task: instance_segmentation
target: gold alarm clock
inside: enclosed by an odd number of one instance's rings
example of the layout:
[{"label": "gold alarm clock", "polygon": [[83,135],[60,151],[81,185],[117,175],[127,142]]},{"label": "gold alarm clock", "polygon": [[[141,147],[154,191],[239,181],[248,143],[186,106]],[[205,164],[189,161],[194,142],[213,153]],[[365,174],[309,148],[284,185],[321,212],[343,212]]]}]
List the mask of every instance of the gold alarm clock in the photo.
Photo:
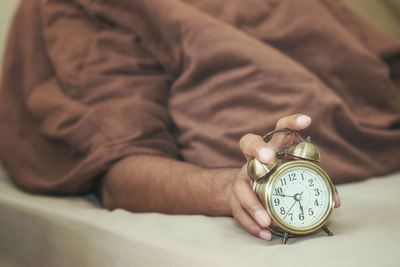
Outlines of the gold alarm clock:
[{"label": "gold alarm clock", "polygon": [[296,131],[286,128],[268,132],[263,138],[266,140],[274,134],[280,132],[292,132],[300,140],[284,150],[276,153],[276,157],[274,161],[268,164],[263,164],[255,158],[250,159],[247,167],[248,173],[253,182],[253,189],[274,223],[270,228],[271,232],[276,235],[282,236],[282,243],[285,244],[288,238],[291,237],[313,233],[322,228],[329,236],[333,235],[325,225],[332,212],[335,205],[335,191],[334,186],[330,178],[324,170],[316,164],[321,161],[321,155],[318,147],[312,144],[309,136],[305,141]]}]

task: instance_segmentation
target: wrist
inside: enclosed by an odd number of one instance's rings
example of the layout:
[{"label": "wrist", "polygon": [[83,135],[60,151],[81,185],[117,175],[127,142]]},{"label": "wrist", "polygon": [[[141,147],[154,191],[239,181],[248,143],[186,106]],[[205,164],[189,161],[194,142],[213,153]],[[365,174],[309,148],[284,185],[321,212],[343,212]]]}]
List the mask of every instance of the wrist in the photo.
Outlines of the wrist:
[{"label": "wrist", "polygon": [[211,202],[209,198],[208,202],[212,205],[208,209],[211,216],[220,216],[222,215],[231,216],[232,212],[230,204],[230,200],[232,193],[232,188],[233,182],[236,178],[237,175],[240,170],[239,168],[215,168],[213,169],[205,169],[203,173],[205,179],[207,179],[212,183],[213,191],[214,192],[213,196],[205,196],[208,198],[212,197]]}]

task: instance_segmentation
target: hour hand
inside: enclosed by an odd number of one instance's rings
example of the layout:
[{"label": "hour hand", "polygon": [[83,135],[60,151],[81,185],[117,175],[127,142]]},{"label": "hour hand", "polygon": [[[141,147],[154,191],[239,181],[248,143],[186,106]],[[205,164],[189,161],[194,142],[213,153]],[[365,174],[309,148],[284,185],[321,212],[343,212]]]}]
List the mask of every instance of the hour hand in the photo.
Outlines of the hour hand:
[{"label": "hour hand", "polygon": [[272,194],[275,196],[287,197],[294,198],[294,196],[287,195],[283,194]]}]

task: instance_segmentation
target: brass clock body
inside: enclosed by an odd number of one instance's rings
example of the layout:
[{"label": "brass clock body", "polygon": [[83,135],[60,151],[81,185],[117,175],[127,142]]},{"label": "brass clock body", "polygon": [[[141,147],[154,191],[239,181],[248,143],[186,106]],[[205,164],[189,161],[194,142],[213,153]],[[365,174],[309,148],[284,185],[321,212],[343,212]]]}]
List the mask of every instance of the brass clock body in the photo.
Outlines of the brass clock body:
[{"label": "brass clock body", "polygon": [[328,175],[322,168],[317,165],[321,158],[319,149],[308,140],[304,140],[297,133],[289,129],[283,129],[269,132],[264,138],[272,135],[277,132],[286,131],[294,132],[301,141],[291,146],[284,151],[278,152],[275,160],[267,165],[263,164],[255,158],[250,160],[248,166],[248,174],[253,180],[253,189],[259,199],[274,223],[269,229],[275,234],[283,237],[283,243],[286,243],[287,238],[301,235],[310,234],[322,228],[330,235],[333,234],[324,226],[332,213],[335,203],[335,190],[332,182]]}]

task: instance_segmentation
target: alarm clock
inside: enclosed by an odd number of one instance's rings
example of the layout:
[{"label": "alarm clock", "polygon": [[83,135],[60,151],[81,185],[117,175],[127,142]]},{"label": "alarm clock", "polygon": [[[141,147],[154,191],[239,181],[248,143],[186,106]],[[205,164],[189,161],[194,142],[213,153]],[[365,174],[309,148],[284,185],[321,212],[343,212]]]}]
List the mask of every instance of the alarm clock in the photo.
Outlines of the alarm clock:
[{"label": "alarm clock", "polygon": [[265,141],[274,134],[280,132],[288,132],[294,133],[298,140],[288,147],[281,151],[277,152],[274,160],[268,164],[264,164],[255,158],[250,159],[247,168],[248,174],[253,181],[253,190],[271,218],[274,223],[268,229],[274,234],[282,237],[282,243],[285,244],[288,238],[303,235],[310,234],[322,229],[330,236],[333,235],[325,225],[332,212],[335,205],[335,191],[333,183],[328,175],[318,164],[321,160],[321,153],[317,146],[311,143],[310,137],[303,139],[298,132],[288,128],[284,128],[269,132],[263,138]]}]

